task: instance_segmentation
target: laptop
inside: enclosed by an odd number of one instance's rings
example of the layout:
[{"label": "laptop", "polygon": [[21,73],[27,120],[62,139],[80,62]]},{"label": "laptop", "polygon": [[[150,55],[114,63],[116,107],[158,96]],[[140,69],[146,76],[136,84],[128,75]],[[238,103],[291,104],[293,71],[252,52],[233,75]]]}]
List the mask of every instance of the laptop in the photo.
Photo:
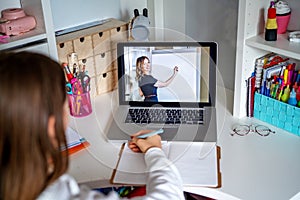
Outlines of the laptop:
[{"label": "laptop", "polygon": [[[216,73],[218,48],[216,42],[125,42],[117,44],[118,80],[118,106],[113,113],[113,118],[108,130],[107,137],[108,140],[129,140],[131,135],[143,129],[157,130],[163,128],[163,133],[161,135],[162,140],[169,141],[212,142],[216,142],[217,138],[216,110],[215,106],[216,102]],[[161,87],[155,87],[154,93],[149,96],[155,96],[154,100],[149,100],[144,93],[146,93],[142,79],[144,76],[137,75],[138,68],[136,60],[144,56],[148,59],[150,67],[147,75],[151,76],[149,84],[153,86],[157,86],[155,81],[166,82],[172,79],[167,86]],[[172,76],[176,69],[176,75],[172,78]]]}]

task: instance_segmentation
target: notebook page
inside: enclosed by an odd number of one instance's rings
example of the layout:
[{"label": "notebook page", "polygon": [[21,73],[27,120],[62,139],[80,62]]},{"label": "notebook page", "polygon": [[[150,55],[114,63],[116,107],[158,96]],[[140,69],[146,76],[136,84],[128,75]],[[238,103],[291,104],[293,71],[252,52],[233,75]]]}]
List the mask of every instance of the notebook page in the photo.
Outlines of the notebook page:
[{"label": "notebook page", "polygon": [[169,159],[173,162],[178,169],[183,181],[184,186],[209,186],[216,187],[218,184],[218,163],[217,148],[215,143],[190,142],[172,142],[170,145],[169,155]]},{"label": "notebook page", "polygon": [[[126,143],[124,146],[124,148],[117,167],[117,171],[116,171],[114,176],[113,183],[133,184],[134,185],[142,185],[146,183],[147,179],[146,164],[144,158],[144,154],[142,153],[136,153],[131,150]],[[166,155],[168,154],[169,150],[169,146],[167,142],[162,142],[162,148]]]}]

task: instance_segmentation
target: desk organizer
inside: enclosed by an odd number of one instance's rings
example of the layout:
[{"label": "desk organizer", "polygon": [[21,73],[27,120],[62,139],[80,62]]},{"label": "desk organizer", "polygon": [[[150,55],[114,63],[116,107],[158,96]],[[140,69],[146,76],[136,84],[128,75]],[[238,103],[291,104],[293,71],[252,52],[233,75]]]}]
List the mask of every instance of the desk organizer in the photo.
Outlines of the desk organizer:
[{"label": "desk organizer", "polygon": [[91,114],[92,110],[92,107],[90,97],[90,93],[88,92],[81,94],[74,95],[76,94],[68,94],[68,99],[70,111],[70,114],[75,117],[83,117],[88,115]]},{"label": "desk organizer", "polygon": [[258,93],[255,93],[254,102],[254,117],[260,120],[268,123],[292,133],[296,135],[300,136],[300,108],[285,103]]},{"label": "desk organizer", "polygon": [[56,37],[58,54],[59,61],[71,64],[69,61],[71,53],[76,53],[78,58],[77,66],[80,65],[84,65],[91,79],[90,84],[91,88],[90,93],[91,97],[95,97],[95,96],[115,90],[118,84],[117,61],[117,53],[116,48],[118,42],[123,42],[128,41],[128,23],[111,18],[109,21],[101,25],[95,26],[81,30],[61,35]]}]

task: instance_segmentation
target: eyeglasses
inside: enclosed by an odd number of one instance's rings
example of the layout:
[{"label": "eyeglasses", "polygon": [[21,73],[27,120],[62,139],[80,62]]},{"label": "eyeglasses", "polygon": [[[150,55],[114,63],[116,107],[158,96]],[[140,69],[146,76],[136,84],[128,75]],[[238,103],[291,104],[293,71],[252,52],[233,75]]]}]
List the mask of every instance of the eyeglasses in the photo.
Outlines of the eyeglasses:
[{"label": "eyeglasses", "polygon": [[260,135],[261,136],[267,136],[271,133],[275,133],[275,131],[273,131],[266,126],[262,125],[236,125],[235,127],[234,125],[231,135],[234,136],[236,134],[240,136],[244,136],[251,132],[254,132]]}]

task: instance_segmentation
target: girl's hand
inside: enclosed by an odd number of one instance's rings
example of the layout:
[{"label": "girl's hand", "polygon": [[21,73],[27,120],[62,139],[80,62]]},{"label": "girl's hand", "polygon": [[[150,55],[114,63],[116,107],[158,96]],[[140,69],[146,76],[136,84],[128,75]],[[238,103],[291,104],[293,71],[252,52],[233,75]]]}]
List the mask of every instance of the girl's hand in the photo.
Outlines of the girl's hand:
[{"label": "girl's hand", "polygon": [[131,150],[135,152],[139,152],[146,153],[149,148],[156,147],[161,148],[161,137],[158,135],[151,136],[144,139],[140,139],[136,137],[147,133],[152,132],[152,130],[142,130],[136,133],[131,136],[131,141],[128,142],[128,145]]}]

